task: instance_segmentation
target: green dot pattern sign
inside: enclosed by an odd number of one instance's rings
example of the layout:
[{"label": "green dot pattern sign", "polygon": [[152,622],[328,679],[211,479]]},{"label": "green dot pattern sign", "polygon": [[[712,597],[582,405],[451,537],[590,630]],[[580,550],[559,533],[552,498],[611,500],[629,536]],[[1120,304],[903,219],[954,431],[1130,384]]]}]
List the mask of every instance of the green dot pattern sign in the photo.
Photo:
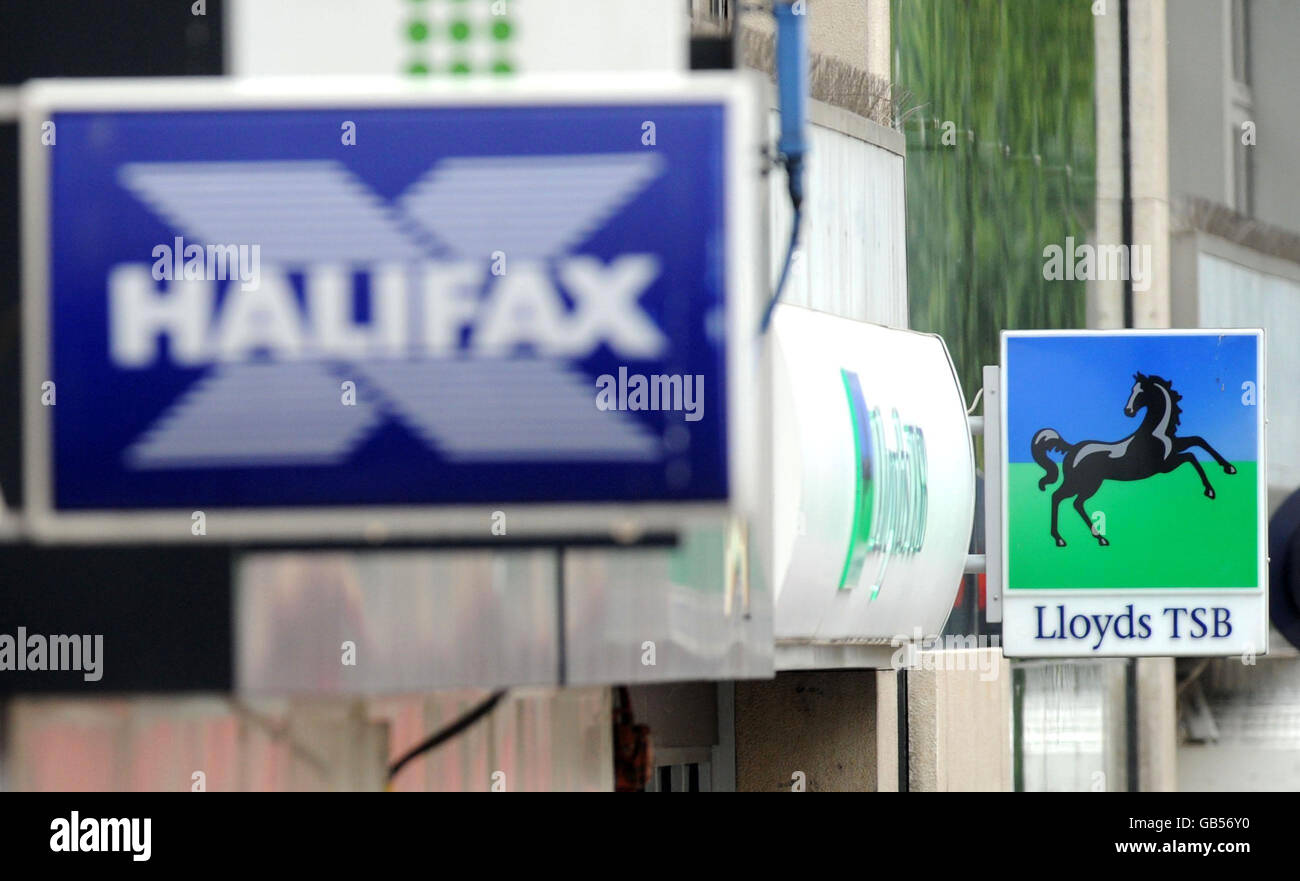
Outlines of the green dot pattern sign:
[{"label": "green dot pattern sign", "polygon": [[518,68],[514,50],[518,25],[511,13],[511,3],[503,0],[407,0],[408,17],[402,24],[407,50],[404,60],[404,72],[416,76],[435,74],[461,75],[474,73],[511,74]]},{"label": "green dot pattern sign", "polygon": [[1006,331],[1002,337],[1002,451],[1004,648],[1010,656],[1256,655],[1267,651],[1266,484],[1262,330],[1133,331]]}]

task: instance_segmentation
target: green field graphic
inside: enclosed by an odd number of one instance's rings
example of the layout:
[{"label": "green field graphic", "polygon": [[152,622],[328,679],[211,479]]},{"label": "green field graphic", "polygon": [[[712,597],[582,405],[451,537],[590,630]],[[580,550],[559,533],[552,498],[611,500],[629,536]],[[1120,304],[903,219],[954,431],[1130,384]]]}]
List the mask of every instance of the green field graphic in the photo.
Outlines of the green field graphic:
[{"label": "green field graphic", "polygon": [[1067,500],[1060,505],[1060,532],[1068,546],[1057,547],[1049,531],[1052,485],[1040,492],[1037,485],[1045,471],[1034,463],[1009,463],[1007,467],[1008,493],[1007,510],[1009,589],[1180,588],[1257,588],[1260,584],[1258,550],[1256,536],[1258,520],[1257,465],[1254,461],[1235,461],[1236,475],[1227,475],[1210,460],[1202,463],[1218,497],[1207,499],[1195,470],[1189,465],[1139,481],[1106,481],[1085,506],[1091,516],[1103,511],[1109,546],[1101,547]]}]

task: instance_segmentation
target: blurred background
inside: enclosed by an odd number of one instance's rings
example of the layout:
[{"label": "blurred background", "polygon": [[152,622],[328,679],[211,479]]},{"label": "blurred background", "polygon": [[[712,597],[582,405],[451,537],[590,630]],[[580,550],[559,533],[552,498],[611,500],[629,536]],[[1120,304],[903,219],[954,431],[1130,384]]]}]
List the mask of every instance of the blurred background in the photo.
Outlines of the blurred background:
[{"label": "blurred background", "polygon": [[[1273,517],[1273,626],[1267,657],[997,662],[995,682],[964,671],[912,674],[848,659],[792,665],[772,638],[771,587],[756,583],[751,616],[732,617],[723,572],[727,535],[702,528],[665,547],[334,550],[32,544],[3,510],[23,507],[18,86],[32,78],[377,74],[416,78],[513,78],[538,73],[749,71],[762,80],[771,136],[777,135],[772,8],[733,0],[510,0],[501,16],[488,0],[112,0],[96,3],[0,1],[0,632],[101,633],[118,651],[95,686],[54,673],[0,671],[0,790],[613,790],[619,783],[618,737],[634,737],[627,721],[648,726],[654,746],[647,789],[658,791],[790,790],[793,770],[825,789],[1300,790],[1300,515],[1286,503],[1300,485],[1300,347],[1300,178],[1294,159],[1300,3],[1278,0],[807,0],[811,98],[805,222],[785,301],[945,338],[968,403],[982,386],[981,367],[997,363],[1000,330],[1030,328],[1264,327],[1267,336],[1269,516]],[[1047,278],[1043,249],[1068,242],[1149,245],[1151,283]],[[777,277],[791,220],[781,173],[763,179],[761,261]],[[972,640],[994,637],[983,576],[964,577],[943,634]],[[391,761],[501,689],[509,690],[482,721],[387,779]],[[340,668],[337,646],[351,640],[370,663]],[[625,646],[655,644],[653,667]]]}]

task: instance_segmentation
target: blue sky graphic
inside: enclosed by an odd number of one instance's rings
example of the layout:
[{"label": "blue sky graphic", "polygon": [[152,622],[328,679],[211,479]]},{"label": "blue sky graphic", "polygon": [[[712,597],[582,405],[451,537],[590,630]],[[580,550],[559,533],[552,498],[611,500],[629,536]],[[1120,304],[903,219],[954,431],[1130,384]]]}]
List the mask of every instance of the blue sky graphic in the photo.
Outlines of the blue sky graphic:
[{"label": "blue sky graphic", "polygon": [[[1137,430],[1145,411],[1130,419],[1123,412],[1133,384],[1135,370],[1167,378],[1182,396],[1179,436],[1201,435],[1229,461],[1256,460],[1258,407],[1243,405],[1243,382],[1257,383],[1257,338],[1253,335],[1198,334],[1170,336],[1080,336],[1012,337],[1007,339],[1005,400],[1008,410],[1009,459],[1013,462],[1032,462],[1031,440],[1040,428],[1052,427],[1070,444],[1085,440],[1118,441]],[[1210,457],[1197,448],[1193,452],[1204,461]]]}]

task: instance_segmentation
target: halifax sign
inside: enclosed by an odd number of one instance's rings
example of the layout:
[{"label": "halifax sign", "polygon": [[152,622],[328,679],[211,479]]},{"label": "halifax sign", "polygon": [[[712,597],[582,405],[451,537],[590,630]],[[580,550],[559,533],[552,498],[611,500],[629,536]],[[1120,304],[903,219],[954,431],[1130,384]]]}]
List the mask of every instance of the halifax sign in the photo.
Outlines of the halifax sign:
[{"label": "halifax sign", "polygon": [[595,84],[556,79],[477,83],[167,81],[34,83],[23,90],[26,481],[32,532],[42,540],[184,540],[202,512],[205,533],[237,540],[607,536],[676,530],[683,514],[733,511],[752,469],[754,280],[753,191],[758,184],[757,118],[747,80],[724,74]]}]

